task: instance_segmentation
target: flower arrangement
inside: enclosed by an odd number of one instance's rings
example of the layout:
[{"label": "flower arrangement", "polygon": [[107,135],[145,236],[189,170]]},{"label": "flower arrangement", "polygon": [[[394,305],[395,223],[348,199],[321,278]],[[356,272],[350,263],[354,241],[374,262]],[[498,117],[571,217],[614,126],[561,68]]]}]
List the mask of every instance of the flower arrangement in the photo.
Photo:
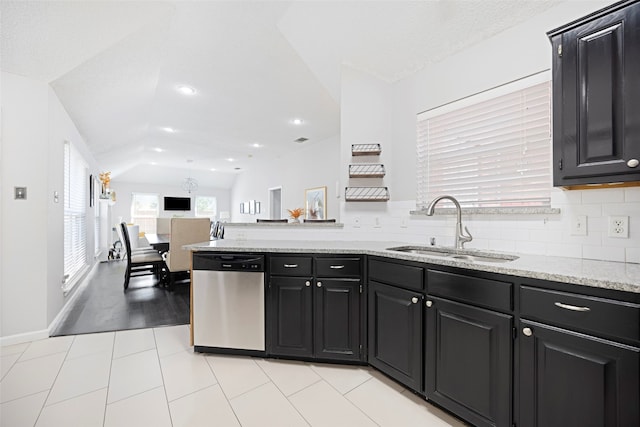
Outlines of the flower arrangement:
[{"label": "flower arrangement", "polygon": [[295,222],[299,222],[299,217],[303,215],[305,211],[304,208],[297,208],[293,209],[287,209],[288,213],[289,211],[290,218],[292,218]]}]

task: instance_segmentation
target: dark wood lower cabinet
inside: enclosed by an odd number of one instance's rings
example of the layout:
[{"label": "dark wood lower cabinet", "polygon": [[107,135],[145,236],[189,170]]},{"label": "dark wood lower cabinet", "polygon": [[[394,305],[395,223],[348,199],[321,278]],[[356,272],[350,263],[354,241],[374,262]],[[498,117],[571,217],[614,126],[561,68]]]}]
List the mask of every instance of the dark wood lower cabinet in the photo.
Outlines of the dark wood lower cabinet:
[{"label": "dark wood lower cabinet", "polygon": [[315,280],[311,278],[287,277],[272,276],[270,280],[270,317],[269,321],[270,335],[268,351],[273,355],[334,360],[357,361],[361,360],[360,347],[360,280],[354,281],[334,279]]},{"label": "dark wood lower cabinet", "polygon": [[335,279],[323,279],[317,281],[314,291],[314,357],[324,359],[350,360],[357,361],[361,359],[360,350],[361,346],[360,333],[360,280],[350,281]]},{"label": "dark wood lower cabinet", "polygon": [[313,319],[311,278],[287,277],[270,277],[270,337],[268,351],[272,354],[305,357],[311,357],[313,353]]},{"label": "dark wood lower cabinet", "polygon": [[640,425],[640,349],[606,340],[530,321],[521,321],[519,374],[520,380],[519,427],[565,427],[569,426],[592,427],[627,427]]},{"label": "dark wood lower cabinet", "polygon": [[422,392],[422,311],[421,296],[418,292],[405,290],[376,282],[370,280],[369,287],[368,327],[369,331],[369,364],[375,367],[416,392]]},{"label": "dark wood lower cabinet", "polygon": [[425,321],[426,338],[425,343],[425,390],[427,398],[447,409],[477,426],[511,426],[512,414],[512,316],[435,297],[428,297]]}]

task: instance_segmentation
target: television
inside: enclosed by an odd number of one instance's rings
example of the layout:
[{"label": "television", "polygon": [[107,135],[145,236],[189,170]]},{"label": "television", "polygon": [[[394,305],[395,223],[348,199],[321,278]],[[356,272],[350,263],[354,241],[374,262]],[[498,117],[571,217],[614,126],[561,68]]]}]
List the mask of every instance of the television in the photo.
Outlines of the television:
[{"label": "television", "polygon": [[164,211],[191,211],[191,197],[172,197],[164,196]]}]

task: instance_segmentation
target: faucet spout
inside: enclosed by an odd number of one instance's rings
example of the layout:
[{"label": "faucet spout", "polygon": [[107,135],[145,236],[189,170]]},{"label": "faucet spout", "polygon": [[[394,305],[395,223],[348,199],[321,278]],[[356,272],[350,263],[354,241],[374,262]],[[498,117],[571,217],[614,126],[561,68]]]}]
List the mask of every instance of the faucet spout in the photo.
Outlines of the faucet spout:
[{"label": "faucet spout", "polygon": [[461,207],[458,201],[452,196],[447,195],[443,195],[438,197],[431,201],[427,208],[426,213],[429,217],[435,214],[435,207],[437,203],[444,199],[449,200],[455,205],[456,209],[456,232],[455,245],[456,249],[463,249],[464,243],[472,241],[473,237],[465,226],[463,230],[461,215]]}]

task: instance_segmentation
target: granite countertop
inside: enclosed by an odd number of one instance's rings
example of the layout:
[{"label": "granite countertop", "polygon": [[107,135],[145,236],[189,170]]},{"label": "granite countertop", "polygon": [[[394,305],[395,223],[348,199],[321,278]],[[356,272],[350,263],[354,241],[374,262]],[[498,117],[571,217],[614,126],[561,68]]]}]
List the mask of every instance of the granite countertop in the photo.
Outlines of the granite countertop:
[{"label": "granite countertop", "polygon": [[463,260],[391,251],[386,248],[401,246],[412,246],[404,242],[356,241],[351,242],[343,241],[326,242],[322,241],[252,240],[224,240],[220,240],[185,246],[185,248],[195,251],[289,253],[325,253],[377,255],[391,258],[429,263],[524,277],[631,292],[640,293],[640,264],[613,262],[562,257],[516,254],[519,258],[513,261],[502,263]]}]

